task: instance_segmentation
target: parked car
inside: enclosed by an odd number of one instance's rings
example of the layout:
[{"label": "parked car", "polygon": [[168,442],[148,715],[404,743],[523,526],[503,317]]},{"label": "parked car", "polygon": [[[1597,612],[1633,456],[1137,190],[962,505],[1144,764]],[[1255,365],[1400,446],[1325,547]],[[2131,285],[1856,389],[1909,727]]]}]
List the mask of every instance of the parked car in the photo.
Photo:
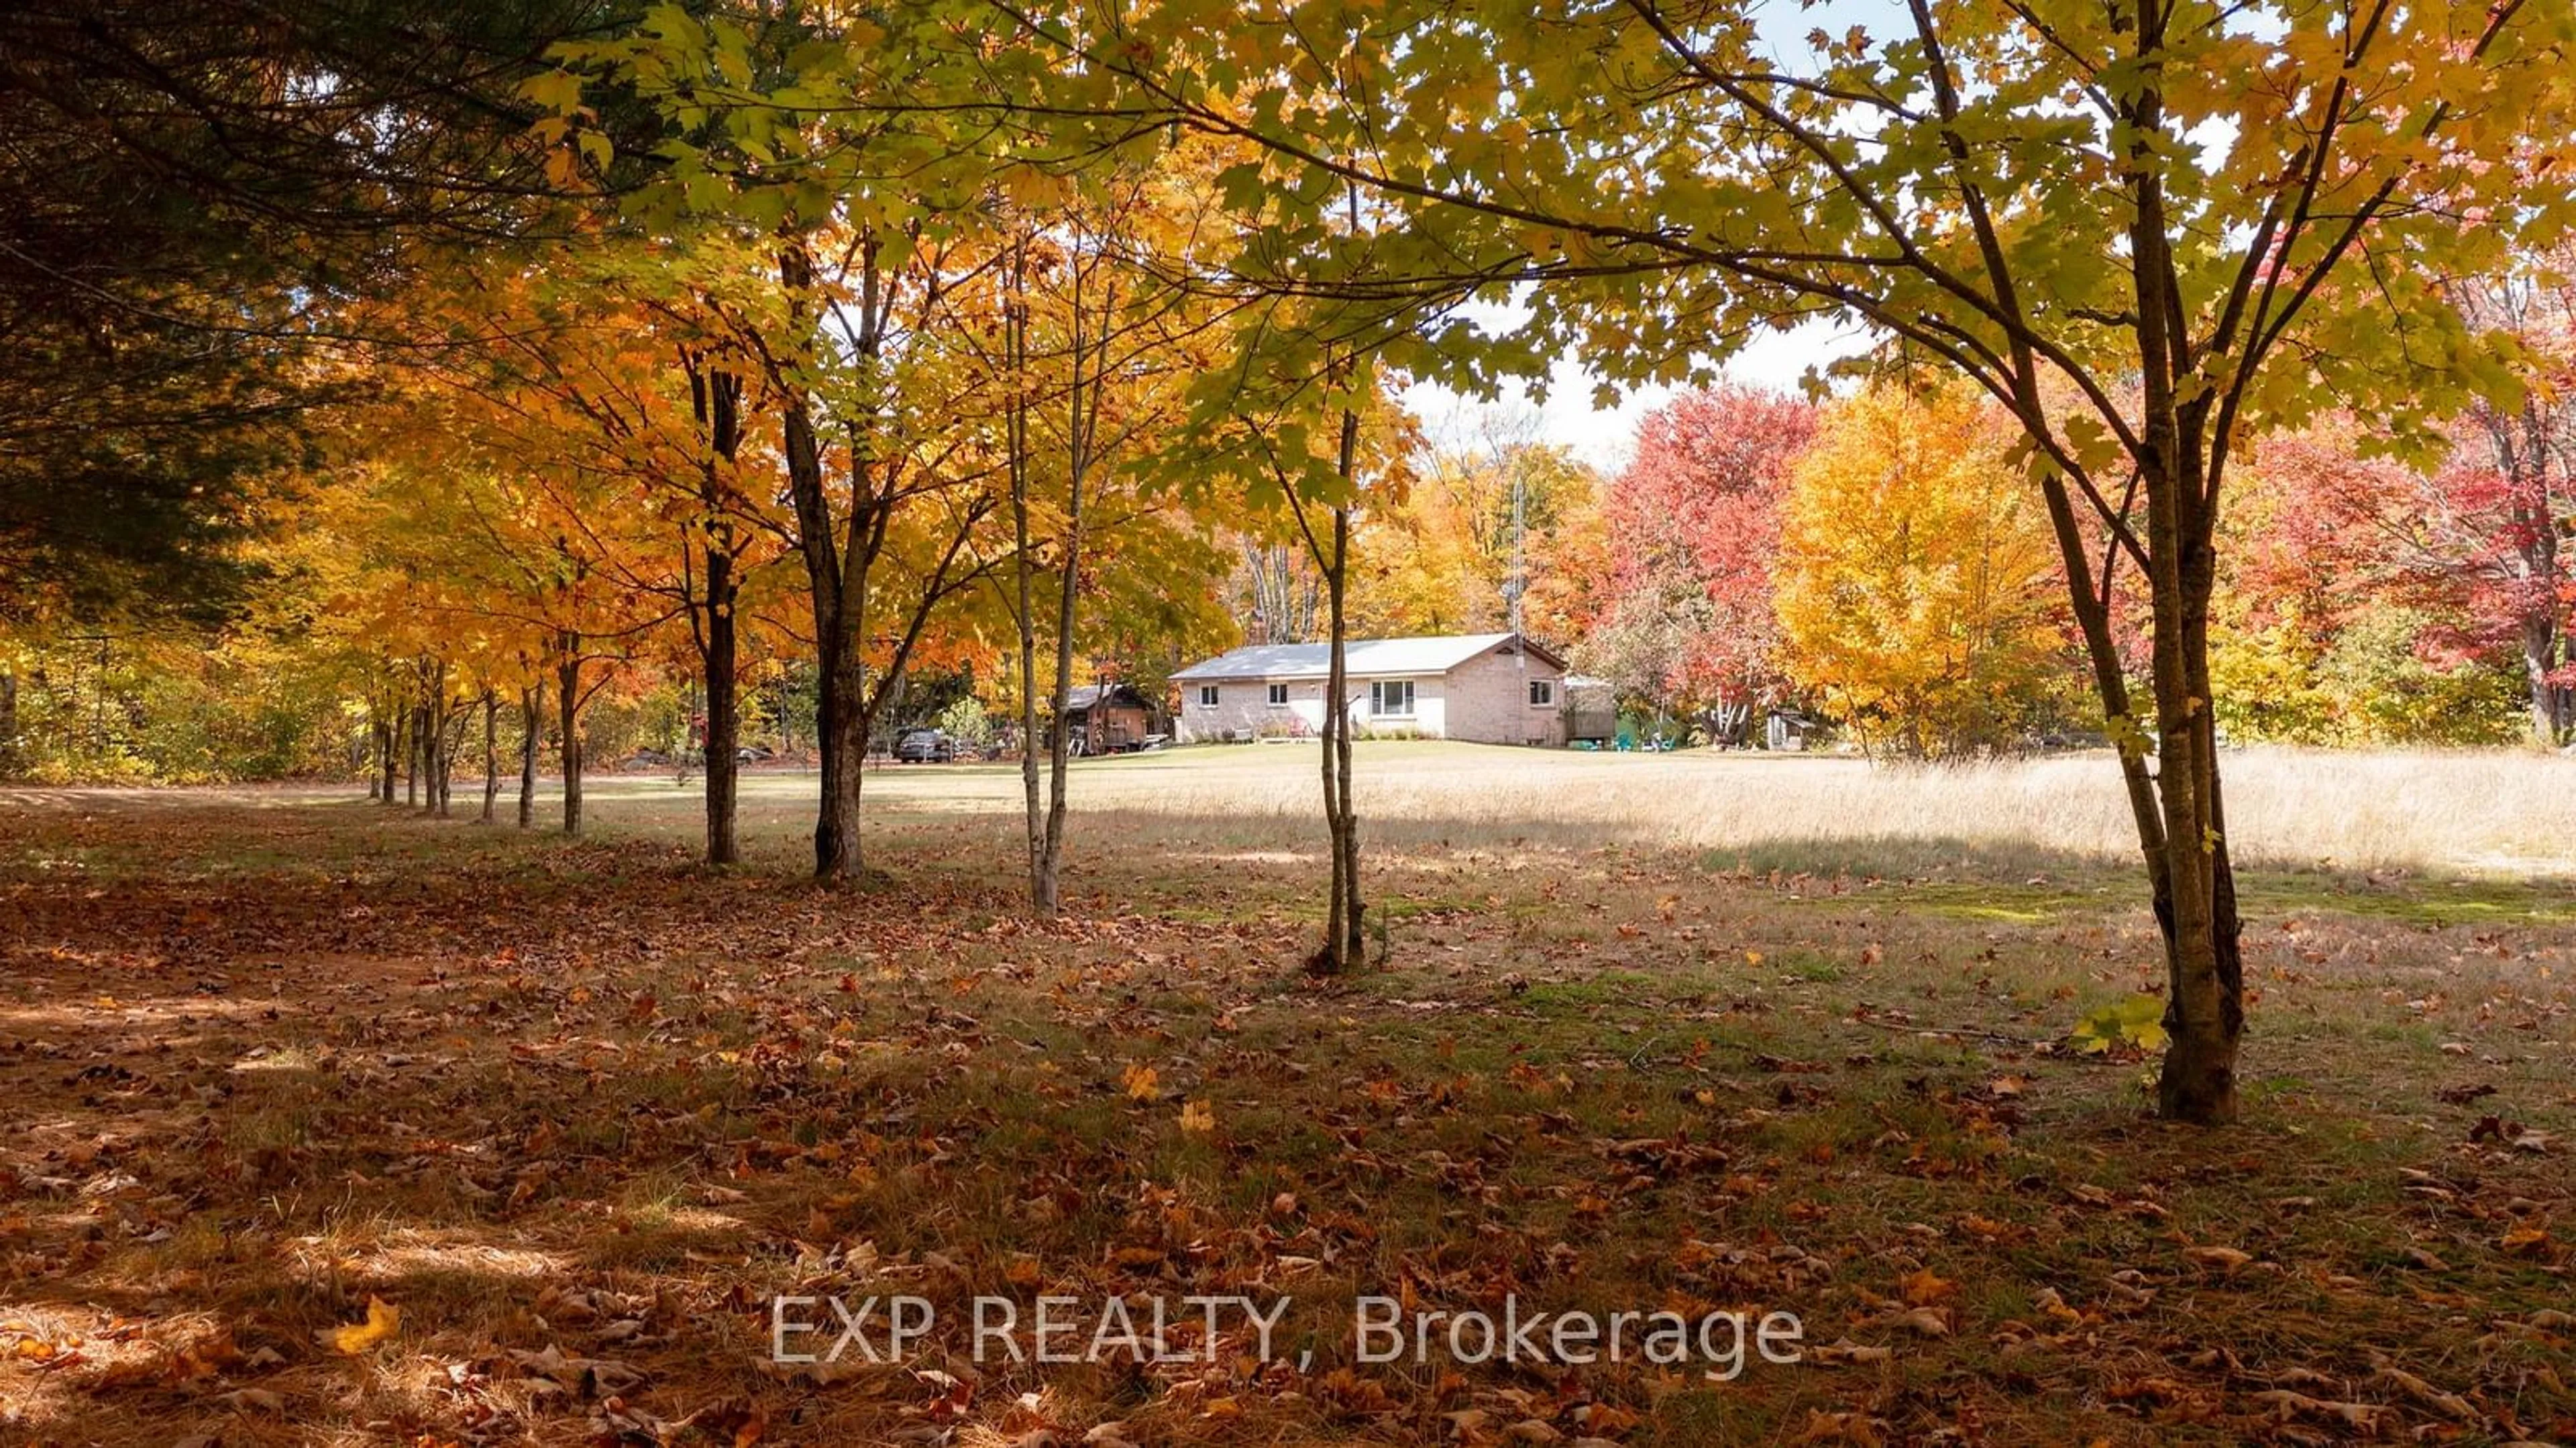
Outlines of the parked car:
[{"label": "parked car", "polygon": [[774,751],[763,745],[745,745],[737,748],[736,755],[738,764],[751,764],[766,761],[775,757]]},{"label": "parked car", "polygon": [[896,762],[951,762],[956,756],[956,747],[953,739],[943,731],[935,728],[916,728],[904,732],[897,739],[894,750]]}]

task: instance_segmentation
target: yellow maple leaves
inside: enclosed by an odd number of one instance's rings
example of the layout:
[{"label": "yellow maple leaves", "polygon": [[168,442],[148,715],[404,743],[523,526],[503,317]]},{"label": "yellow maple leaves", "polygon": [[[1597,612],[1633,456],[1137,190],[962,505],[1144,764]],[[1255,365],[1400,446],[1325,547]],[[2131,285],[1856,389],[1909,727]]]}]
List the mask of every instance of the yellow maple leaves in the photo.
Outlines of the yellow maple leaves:
[{"label": "yellow maple leaves", "polygon": [[1892,384],[1871,389],[1832,406],[1815,445],[1796,467],[1784,516],[1775,605],[1786,641],[1784,664],[1868,744],[1911,756],[1947,757],[2013,737],[2061,678],[2066,639],[2057,617],[2062,591],[2047,521],[2005,459],[2002,420],[1965,389],[1919,391]]},{"label": "yellow maple leaves", "polygon": [[362,1323],[340,1325],[320,1330],[315,1334],[318,1342],[329,1351],[342,1356],[360,1355],[389,1340],[399,1332],[400,1312],[397,1306],[371,1295],[368,1301],[365,1319]]}]

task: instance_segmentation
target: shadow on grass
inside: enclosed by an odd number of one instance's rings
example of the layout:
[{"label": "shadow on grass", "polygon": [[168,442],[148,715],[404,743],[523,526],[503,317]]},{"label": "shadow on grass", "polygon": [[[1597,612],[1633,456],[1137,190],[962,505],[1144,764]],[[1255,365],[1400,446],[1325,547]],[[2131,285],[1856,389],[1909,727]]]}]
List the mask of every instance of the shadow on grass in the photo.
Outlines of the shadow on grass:
[{"label": "shadow on grass", "polygon": [[[2477,1336],[2557,1303],[2561,1261],[2503,1243],[2569,1203],[2561,1161],[2466,1137],[2397,1059],[2472,1063],[2545,1130],[2566,1116],[2541,1093],[2566,1018],[2421,1021],[2337,1064],[2385,1098],[2281,1081],[2225,1145],[2139,1120],[2138,1062],[2070,1062],[2015,1046],[2061,984],[2106,990],[2066,920],[2122,906],[2123,869],[1929,849],[1954,864],[1864,886],[1815,846],[1723,866],[1626,846],[1438,845],[1456,822],[1391,823],[1371,860],[1404,949],[1391,969],[1319,986],[1293,972],[1317,867],[1280,826],[1216,816],[1086,819],[1073,919],[1021,921],[1011,821],[890,820],[874,843],[889,885],[824,891],[798,880],[793,840],[765,839],[750,870],[705,872],[682,843],[621,830],[576,845],[320,809],[99,814],[78,826],[117,872],[14,867],[0,880],[8,1110],[0,1120],[0,1354],[12,1429],[42,1442],[540,1441],[704,1442],[756,1412],[773,1442],[993,1441],[1123,1419],[1148,1443],[1388,1443],[1457,1438],[1455,1413],[1632,1443],[1778,1442],[1845,1413],[1882,1440],[1931,1441],[1973,1419],[2001,1442],[2239,1440],[2275,1422],[2253,1391],[2293,1369],[2343,1375],[2394,1425],[2441,1417],[2369,1378],[2374,1351],[2425,1364],[2443,1388],[2513,1405],[2530,1437],[2576,1421],[2564,1338],[2477,1348]],[[1348,1327],[1356,1293],[1404,1292],[1433,1307],[1758,1305],[1800,1312],[1813,1341],[1885,1353],[1716,1384],[1637,1370],[1355,1363]],[[1220,1360],[1043,1368],[974,1359],[973,1296],[1287,1294],[1306,1369]],[[768,1362],[772,1295],[890,1291],[930,1297],[945,1327],[907,1367],[813,1371]],[[403,1314],[386,1342],[341,1357],[314,1334],[362,1320],[375,1297]],[[2445,1297],[2437,1320],[2387,1310],[2417,1286]],[[2414,943],[2370,915],[2351,938],[2393,952]],[[2183,1246],[2243,1249],[2242,1271],[2195,1264]],[[2433,1054],[2455,1032],[2494,1060]],[[1962,914],[2000,898],[2038,920]]]}]

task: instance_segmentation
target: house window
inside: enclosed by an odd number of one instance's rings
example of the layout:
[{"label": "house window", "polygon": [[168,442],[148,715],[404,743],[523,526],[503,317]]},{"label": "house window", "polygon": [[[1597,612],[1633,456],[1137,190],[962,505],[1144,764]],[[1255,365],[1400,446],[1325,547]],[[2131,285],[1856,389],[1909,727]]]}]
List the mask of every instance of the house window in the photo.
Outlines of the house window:
[{"label": "house window", "polygon": [[1289,685],[1282,683],[1272,683],[1267,686],[1267,702],[1274,706],[1286,705],[1289,701]]},{"label": "house window", "polygon": [[1198,702],[1203,707],[1215,708],[1219,701],[1219,685],[1201,685],[1198,690]]},{"label": "house window", "polygon": [[1553,705],[1553,680],[1533,679],[1528,682],[1528,694],[1529,704],[1533,707],[1545,707]]},{"label": "house window", "polygon": [[1415,686],[1412,680],[1381,680],[1372,682],[1370,709],[1372,716],[1389,717],[1409,717],[1415,713]]}]

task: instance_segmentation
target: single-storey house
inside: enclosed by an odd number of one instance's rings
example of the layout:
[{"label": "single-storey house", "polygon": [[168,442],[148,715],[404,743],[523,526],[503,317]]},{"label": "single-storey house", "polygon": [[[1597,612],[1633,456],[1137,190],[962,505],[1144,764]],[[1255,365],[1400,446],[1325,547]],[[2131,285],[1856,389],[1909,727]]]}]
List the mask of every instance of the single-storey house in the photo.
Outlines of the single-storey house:
[{"label": "single-storey house", "polygon": [[[1561,745],[1564,741],[1562,658],[1515,633],[1347,640],[1345,711],[1364,736],[1371,733],[1525,745]],[[1215,742],[1316,734],[1324,719],[1329,643],[1249,645],[1180,670],[1171,676],[1181,695],[1174,733],[1184,742]]]},{"label": "single-storey house", "polygon": [[1069,690],[1065,715],[1072,728],[1073,751],[1078,754],[1105,754],[1142,748],[1152,728],[1153,708],[1142,692],[1123,682],[1099,686],[1078,686]]}]

